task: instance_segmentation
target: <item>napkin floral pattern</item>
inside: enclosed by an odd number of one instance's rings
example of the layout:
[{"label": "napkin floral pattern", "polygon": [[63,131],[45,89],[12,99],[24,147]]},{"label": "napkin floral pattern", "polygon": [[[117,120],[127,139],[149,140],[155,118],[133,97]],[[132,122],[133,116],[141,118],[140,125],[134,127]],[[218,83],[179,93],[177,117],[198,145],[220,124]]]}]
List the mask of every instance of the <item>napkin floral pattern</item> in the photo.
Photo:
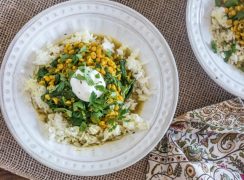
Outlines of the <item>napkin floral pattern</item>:
[{"label": "napkin floral pattern", "polygon": [[234,99],[189,112],[179,117],[175,118],[171,126],[162,140],[150,154],[149,157],[147,172],[146,176],[148,180],[165,179],[191,179],[210,180],[214,179],[233,180],[238,180],[242,179],[244,172],[244,107],[243,102],[239,99]]}]

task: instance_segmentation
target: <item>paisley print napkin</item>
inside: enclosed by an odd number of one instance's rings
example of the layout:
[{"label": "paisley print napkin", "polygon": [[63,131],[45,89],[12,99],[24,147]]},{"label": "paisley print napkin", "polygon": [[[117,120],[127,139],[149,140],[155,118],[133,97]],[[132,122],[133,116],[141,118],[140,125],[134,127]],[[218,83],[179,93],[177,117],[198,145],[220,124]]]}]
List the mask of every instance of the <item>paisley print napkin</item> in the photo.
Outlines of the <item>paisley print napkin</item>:
[{"label": "paisley print napkin", "polygon": [[233,180],[240,180],[243,178],[244,170],[244,107],[243,102],[239,99],[234,99],[192,111],[174,119],[170,128],[162,140],[150,154],[149,157],[147,172],[146,176],[148,180],[163,179],[193,179],[210,180],[214,179]]}]

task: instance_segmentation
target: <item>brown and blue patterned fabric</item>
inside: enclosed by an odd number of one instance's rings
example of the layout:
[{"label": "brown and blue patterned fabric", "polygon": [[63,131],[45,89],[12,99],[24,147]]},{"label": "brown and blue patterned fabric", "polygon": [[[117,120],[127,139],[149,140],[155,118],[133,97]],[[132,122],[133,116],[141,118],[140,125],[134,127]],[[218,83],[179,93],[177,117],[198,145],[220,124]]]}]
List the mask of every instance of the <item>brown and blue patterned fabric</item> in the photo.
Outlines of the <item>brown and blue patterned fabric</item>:
[{"label": "brown and blue patterned fabric", "polygon": [[166,179],[190,179],[213,180],[239,180],[243,178],[244,170],[244,107],[243,102],[239,99],[234,99],[189,112],[179,117],[175,118],[170,128],[162,140],[153,151],[149,154],[149,163],[147,171],[147,180]]}]

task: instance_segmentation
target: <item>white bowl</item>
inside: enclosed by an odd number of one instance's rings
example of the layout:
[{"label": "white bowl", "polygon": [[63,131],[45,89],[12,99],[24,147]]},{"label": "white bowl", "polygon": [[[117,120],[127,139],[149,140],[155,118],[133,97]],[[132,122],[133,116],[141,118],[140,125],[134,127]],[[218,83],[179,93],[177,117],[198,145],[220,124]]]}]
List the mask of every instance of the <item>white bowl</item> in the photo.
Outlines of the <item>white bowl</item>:
[{"label": "white bowl", "polygon": [[211,32],[211,13],[215,5],[215,0],[188,0],[186,20],[187,20],[187,24],[188,36],[193,50],[200,64],[210,77],[212,79],[223,88],[230,93],[243,99],[244,99],[244,73],[239,70],[233,66],[224,62],[224,60],[218,55],[213,52],[210,45],[212,37]]},{"label": "white bowl", "polygon": [[[10,45],[4,58],[1,70],[1,107],[7,125],[12,134],[25,151],[38,161],[49,167],[62,172],[77,175],[100,175],[118,171],[131,165],[145,156],[153,149],[163,136],[167,130],[173,117],[176,108],[178,96],[178,76],[174,58],[167,43],[158,30],[145,18],[135,11],[125,6],[114,2],[98,0],[94,1],[70,1],[56,5],[42,12],[28,22],[18,33]],[[95,33],[102,33],[116,38],[133,49],[139,48],[141,52],[141,59],[145,65],[146,72],[150,78],[150,87],[156,89],[156,93],[145,103],[141,116],[149,122],[150,126],[150,130],[129,135],[119,140],[104,145],[76,150],[72,145],[59,144],[49,140],[43,134],[40,122],[29,100],[28,96],[24,95],[24,83],[31,75],[33,71],[33,67],[32,62],[34,58],[34,51],[44,46],[45,43],[54,41],[62,37],[64,33],[69,33],[86,30]]]}]

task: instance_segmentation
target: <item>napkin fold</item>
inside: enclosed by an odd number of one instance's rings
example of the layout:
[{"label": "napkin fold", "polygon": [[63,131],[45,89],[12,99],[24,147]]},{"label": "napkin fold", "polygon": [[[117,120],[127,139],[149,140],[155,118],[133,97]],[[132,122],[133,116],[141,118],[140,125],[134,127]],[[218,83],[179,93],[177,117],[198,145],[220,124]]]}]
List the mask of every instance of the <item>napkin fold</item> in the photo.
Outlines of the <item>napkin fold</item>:
[{"label": "napkin fold", "polygon": [[189,112],[174,119],[169,129],[161,141],[149,155],[148,165],[146,175],[147,180],[165,179],[196,179],[207,180],[215,179],[236,180],[243,179],[244,169],[244,106],[241,99],[237,98],[232,100],[225,101],[221,103],[209,106]]}]

